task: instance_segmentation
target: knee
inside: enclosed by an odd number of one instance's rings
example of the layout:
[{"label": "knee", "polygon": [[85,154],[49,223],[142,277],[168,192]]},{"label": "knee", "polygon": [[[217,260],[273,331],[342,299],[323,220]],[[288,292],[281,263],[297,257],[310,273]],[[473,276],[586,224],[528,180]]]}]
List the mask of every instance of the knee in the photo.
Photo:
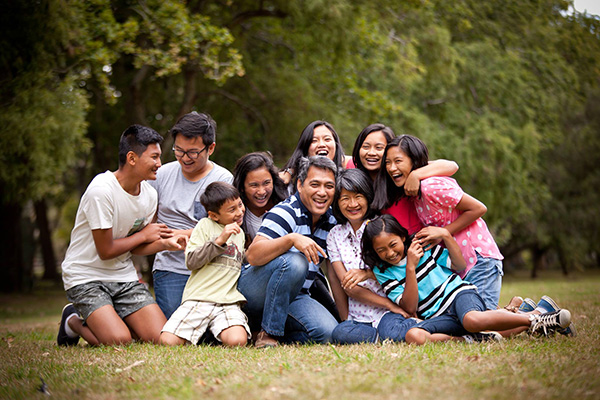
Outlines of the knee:
[{"label": "knee", "polygon": [[100,343],[100,344],[107,345],[123,345],[131,343],[133,339],[131,335],[126,333],[122,333],[120,334],[116,334],[108,336],[110,337],[98,338]]},{"label": "knee", "polygon": [[289,277],[293,279],[304,280],[308,271],[308,261],[305,256],[301,253],[290,253],[286,260],[285,264],[285,268]]},{"label": "knee", "polygon": [[223,345],[232,347],[239,346],[245,346],[247,343],[247,332],[243,327],[239,326],[234,326],[222,331],[219,337]]},{"label": "knee", "polygon": [[171,333],[167,332],[162,332],[160,335],[159,340],[159,344],[164,345],[171,346],[175,346],[183,344],[184,340],[175,335]]},{"label": "knee", "polygon": [[345,321],[341,323],[335,328],[334,329],[331,334],[331,340],[333,343],[340,344],[346,344],[347,342],[347,337],[349,329],[349,321]]},{"label": "knee", "polygon": [[416,328],[412,328],[406,333],[405,338],[406,343],[411,344],[422,345],[426,343],[428,335],[428,332],[422,329]]},{"label": "knee", "polygon": [[247,336],[245,335],[236,335],[223,340],[222,343],[227,346],[233,347],[240,346],[246,346],[247,342]]},{"label": "knee", "polygon": [[471,311],[464,315],[462,322],[463,327],[470,332],[479,332],[483,330],[486,330],[484,322],[481,317],[481,312]]}]

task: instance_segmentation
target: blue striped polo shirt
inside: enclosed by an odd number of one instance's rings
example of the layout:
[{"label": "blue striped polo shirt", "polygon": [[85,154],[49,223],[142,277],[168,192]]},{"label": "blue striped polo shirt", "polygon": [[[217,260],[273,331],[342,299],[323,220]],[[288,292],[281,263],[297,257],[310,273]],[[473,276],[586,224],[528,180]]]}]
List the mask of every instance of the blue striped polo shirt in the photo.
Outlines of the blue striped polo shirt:
[{"label": "blue striped polo shirt", "polygon": [[[257,234],[270,239],[275,239],[291,233],[299,233],[314,240],[318,245],[326,251],[327,247],[326,239],[329,232],[337,223],[330,207],[325,214],[320,217],[313,232],[312,225],[312,215],[301,201],[298,192],[272,208],[265,216]],[[309,261],[309,269],[303,287],[305,289],[309,289],[317,275],[320,267]],[[301,252],[293,246],[289,251],[296,252]],[[320,262],[324,260],[320,254]]]},{"label": "blue striped polo shirt", "polygon": [[[441,315],[453,302],[457,294],[466,289],[477,289],[474,285],[462,280],[451,268],[451,261],[447,250],[438,245],[432,249],[424,252],[416,269],[416,274],[419,298],[417,312],[418,317],[426,319]],[[397,304],[401,301],[406,281],[406,267],[407,259],[405,258],[396,266],[391,266],[382,271],[377,266],[373,271],[387,296]]]}]

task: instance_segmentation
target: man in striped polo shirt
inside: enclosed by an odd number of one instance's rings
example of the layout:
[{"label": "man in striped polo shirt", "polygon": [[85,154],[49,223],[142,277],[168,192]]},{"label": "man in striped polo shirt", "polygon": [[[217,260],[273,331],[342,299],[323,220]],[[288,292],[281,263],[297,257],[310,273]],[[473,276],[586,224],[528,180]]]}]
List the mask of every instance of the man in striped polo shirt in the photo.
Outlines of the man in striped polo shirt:
[{"label": "man in striped polo shirt", "polygon": [[338,322],[328,310],[311,296],[309,290],[318,273],[318,265],[326,256],[326,236],[336,223],[330,207],[334,197],[337,168],[330,159],[320,156],[300,159],[298,170],[297,192],[270,210],[266,215],[256,237],[246,252],[246,257],[249,265],[244,266],[237,287],[248,301],[244,309],[251,323],[261,321],[261,327],[255,343],[256,347],[276,346],[279,341],[328,343],[331,339],[331,333]]}]

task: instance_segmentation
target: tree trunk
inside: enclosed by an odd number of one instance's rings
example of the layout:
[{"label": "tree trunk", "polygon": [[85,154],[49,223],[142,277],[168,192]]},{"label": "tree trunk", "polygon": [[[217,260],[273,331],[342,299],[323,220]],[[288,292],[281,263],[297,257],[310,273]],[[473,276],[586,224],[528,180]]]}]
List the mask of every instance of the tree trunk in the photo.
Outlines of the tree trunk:
[{"label": "tree trunk", "polygon": [[197,97],[197,87],[196,89],[197,71],[193,67],[185,66],[183,70],[184,82],[184,94],[181,105],[178,112],[176,119],[177,120],[187,113],[191,112],[195,104]]},{"label": "tree trunk", "polygon": [[[21,220],[22,206],[15,203],[5,203],[3,200],[0,212],[0,242],[0,254],[2,254],[2,261],[4,272],[0,281],[0,291],[5,292],[22,291],[25,279],[24,275],[25,271],[21,239]],[[0,185],[0,195],[3,191]]]},{"label": "tree trunk", "polygon": [[34,206],[36,217],[36,224],[39,231],[39,239],[44,265],[44,272],[43,279],[47,280],[58,281],[59,279],[59,275],[57,269],[56,259],[53,247],[51,234],[47,214],[47,205],[45,199],[41,199],[41,200],[34,202]]},{"label": "tree trunk", "polygon": [[130,86],[131,100],[131,114],[132,122],[138,124],[147,125],[146,118],[145,99],[143,95],[143,83],[149,71],[149,67],[147,65],[143,65],[135,74]]},{"label": "tree trunk", "polygon": [[546,267],[545,251],[544,249],[537,247],[532,248],[533,262],[534,263],[531,278],[535,279],[538,275],[538,271],[542,270]]},{"label": "tree trunk", "polygon": [[558,251],[559,261],[563,274],[563,275],[568,276],[568,261],[563,250],[559,246]]}]

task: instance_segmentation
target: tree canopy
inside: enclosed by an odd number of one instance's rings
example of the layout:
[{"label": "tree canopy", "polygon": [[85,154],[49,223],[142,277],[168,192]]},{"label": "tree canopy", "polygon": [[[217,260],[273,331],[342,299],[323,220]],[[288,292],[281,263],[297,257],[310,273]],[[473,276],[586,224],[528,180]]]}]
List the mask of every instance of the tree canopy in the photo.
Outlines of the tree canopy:
[{"label": "tree canopy", "polygon": [[[569,0],[504,1],[436,0],[396,2],[335,0],[284,1],[124,0],[47,0],[10,3],[2,15],[3,31],[0,48],[2,122],[0,187],[5,205],[24,204],[27,200],[69,194],[82,189],[93,175],[108,168],[116,169],[116,147],[120,133],[131,123],[142,123],[165,133],[180,115],[193,110],[209,112],[219,124],[215,160],[229,168],[247,151],[271,150],[280,166],[288,158],[304,125],[318,118],[330,121],[340,133],[347,155],[361,129],[370,123],[383,122],[396,132],[416,135],[426,142],[433,158],[455,159],[461,167],[456,177],[463,188],[489,206],[486,218],[506,256],[516,256],[528,248],[539,256],[554,255],[564,267],[581,268],[598,264],[600,211],[598,203],[600,128],[598,99],[600,95],[600,18],[573,12]],[[82,173],[78,186],[71,177]]]}]

